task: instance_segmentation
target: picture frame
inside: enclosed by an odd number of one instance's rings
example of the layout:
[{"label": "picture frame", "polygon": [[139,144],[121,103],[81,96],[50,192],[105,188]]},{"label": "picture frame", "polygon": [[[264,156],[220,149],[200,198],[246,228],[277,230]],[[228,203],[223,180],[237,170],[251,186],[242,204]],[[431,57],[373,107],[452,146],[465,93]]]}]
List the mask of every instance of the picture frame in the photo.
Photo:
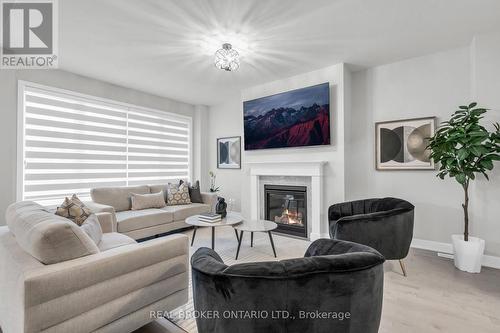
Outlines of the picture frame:
[{"label": "picture frame", "polygon": [[232,137],[227,137],[217,138],[217,169],[241,169],[241,136],[234,136]]},{"label": "picture frame", "polygon": [[286,91],[249,100],[243,101],[243,112],[244,146],[245,151],[269,149],[282,149],[302,147],[327,146],[331,144],[331,131],[330,126],[332,121],[330,113],[330,82],[325,82],[319,84]]},{"label": "picture frame", "polygon": [[437,118],[433,116],[429,117],[413,118],[376,122],[375,125],[375,166],[377,171],[400,170],[435,170],[435,163],[430,157],[430,151],[426,148],[428,145],[428,139],[434,135],[437,125]]}]

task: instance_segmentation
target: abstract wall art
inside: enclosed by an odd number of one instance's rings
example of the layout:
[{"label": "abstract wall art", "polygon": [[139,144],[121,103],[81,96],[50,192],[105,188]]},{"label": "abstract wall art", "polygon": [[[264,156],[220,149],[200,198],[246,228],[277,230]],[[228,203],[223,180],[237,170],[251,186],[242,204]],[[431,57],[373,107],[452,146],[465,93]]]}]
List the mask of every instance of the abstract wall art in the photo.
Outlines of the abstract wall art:
[{"label": "abstract wall art", "polygon": [[307,87],[243,102],[245,150],[326,145],[330,145],[330,103],[329,83]]},{"label": "abstract wall art", "polygon": [[430,152],[427,148],[429,142],[429,138],[434,135],[436,124],[436,117],[429,117],[425,118],[420,118],[391,121],[378,122],[375,124],[376,138],[376,170],[435,170],[434,162],[430,158]]},{"label": "abstract wall art", "polygon": [[232,137],[217,138],[217,168],[222,169],[241,169],[241,136]]}]

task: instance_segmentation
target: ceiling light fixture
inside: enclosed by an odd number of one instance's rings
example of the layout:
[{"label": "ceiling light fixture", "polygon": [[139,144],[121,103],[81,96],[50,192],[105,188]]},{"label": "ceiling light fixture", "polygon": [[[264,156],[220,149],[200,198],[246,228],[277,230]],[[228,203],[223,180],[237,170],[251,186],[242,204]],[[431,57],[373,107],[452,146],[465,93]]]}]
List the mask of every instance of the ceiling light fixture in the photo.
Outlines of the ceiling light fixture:
[{"label": "ceiling light fixture", "polygon": [[215,66],[219,69],[227,71],[234,71],[238,69],[240,65],[239,54],[236,50],[232,49],[232,45],[228,43],[224,43],[220,49],[215,52]]}]

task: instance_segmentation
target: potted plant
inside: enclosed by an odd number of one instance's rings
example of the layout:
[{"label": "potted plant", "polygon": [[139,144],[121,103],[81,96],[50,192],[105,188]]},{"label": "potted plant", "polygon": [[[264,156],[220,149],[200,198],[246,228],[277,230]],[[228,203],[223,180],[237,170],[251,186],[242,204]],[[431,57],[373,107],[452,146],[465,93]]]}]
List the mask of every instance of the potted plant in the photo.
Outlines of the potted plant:
[{"label": "potted plant", "polygon": [[220,188],[219,186],[216,186],[216,174],[214,172],[210,171],[209,170],[210,182],[210,186],[209,191],[213,193],[219,192]]},{"label": "potted plant", "polygon": [[449,121],[443,122],[429,142],[429,147],[431,151],[430,157],[441,164],[437,176],[443,180],[446,176],[454,178],[462,187],[464,191],[464,201],[462,205],[464,216],[464,235],[452,235],[452,240],[454,252],[454,262],[456,267],[461,270],[473,273],[479,273],[481,269],[481,263],[485,245],[485,240],[469,236],[469,190],[470,182],[474,180],[477,174],[481,174],[489,180],[487,172],[493,170],[494,162],[500,160],[500,127],[498,123],[494,124],[494,131],[489,131],[479,123],[488,109],[477,107],[477,103],[472,103],[467,106],[460,106],[458,111],[454,113]]}]

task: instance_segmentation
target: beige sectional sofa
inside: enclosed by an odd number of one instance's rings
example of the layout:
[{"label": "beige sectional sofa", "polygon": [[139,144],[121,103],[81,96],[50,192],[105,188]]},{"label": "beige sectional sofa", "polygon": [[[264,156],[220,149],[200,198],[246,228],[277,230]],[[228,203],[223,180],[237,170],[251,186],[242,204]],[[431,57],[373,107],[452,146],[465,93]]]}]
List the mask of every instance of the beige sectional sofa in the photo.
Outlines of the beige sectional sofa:
[{"label": "beige sectional sofa", "polygon": [[167,206],[159,209],[155,208],[139,210],[131,210],[131,204],[130,197],[131,193],[138,194],[142,194],[157,193],[161,191],[165,194],[165,200],[167,193],[167,184],[163,185],[149,185],[122,187],[114,187],[96,188],[91,190],[91,194],[92,202],[85,203],[89,208],[95,212],[108,212],[114,215],[117,232],[127,235],[134,239],[139,239],[144,238],[186,227],[185,219],[190,216],[211,211],[215,205],[217,199],[217,195],[212,193],[201,193],[203,201],[203,203],[193,203],[185,205],[181,205]]},{"label": "beige sectional sofa", "polygon": [[106,332],[130,332],[152,321],[150,311],[169,311],[186,303],[188,298],[188,237],[182,234],[172,235],[140,243],[123,234],[114,232],[116,224],[114,216],[110,212],[96,213],[103,232],[101,241],[97,244],[73,222],[56,215],[34,202],[18,202],[8,208],[6,216],[8,226],[0,227],[0,326],[4,333],[59,332],[63,333]]}]

